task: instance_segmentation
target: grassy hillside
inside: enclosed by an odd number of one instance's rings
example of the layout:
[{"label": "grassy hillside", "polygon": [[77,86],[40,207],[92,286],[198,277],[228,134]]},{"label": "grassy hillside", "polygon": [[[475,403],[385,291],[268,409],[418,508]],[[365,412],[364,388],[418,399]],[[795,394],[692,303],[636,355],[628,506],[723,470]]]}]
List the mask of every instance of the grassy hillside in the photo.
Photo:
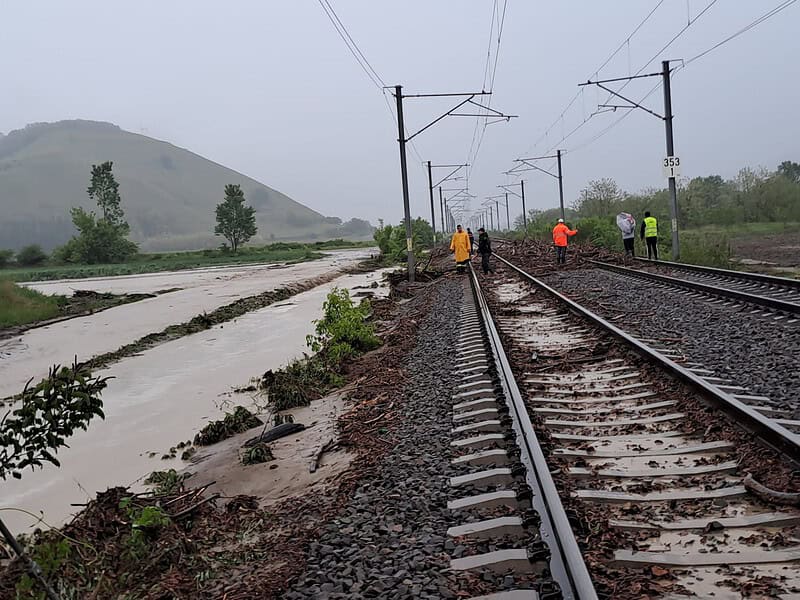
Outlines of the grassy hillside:
[{"label": "grassy hillside", "polygon": [[112,124],[88,121],[64,121],[50,124],[36,124],[0,137],[0,248],[16,248],[36,242],[48,250],[65,242],[74,233],[68,210],[73,206],[94,207],[86,194],[91,164],[112,160],[133,239],[141,244],[142,249],[151,251],[193,249],[218,245],[222,240],[213,236],[214,206],[222,200],[224,184],[241,184],[249,204],[256,207],[259,233],[255,243],[283,240],[303,241],[343,237],[354,239],[371,237],[371,231],[358,221],[341,224],[338,218],[327,218],[279,192],[243,175],[169,143],[125,131]]}]

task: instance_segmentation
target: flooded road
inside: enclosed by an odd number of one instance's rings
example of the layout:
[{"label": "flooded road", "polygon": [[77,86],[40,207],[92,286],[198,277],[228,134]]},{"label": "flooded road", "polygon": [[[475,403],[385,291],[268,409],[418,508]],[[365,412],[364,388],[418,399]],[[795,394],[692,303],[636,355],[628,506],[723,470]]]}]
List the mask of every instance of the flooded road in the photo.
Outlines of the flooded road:
[{"label": "flooded road", "polygon": [[[208,330],[160,345],[115,364],[96,374],[114,377],[103,396],[106,419],[92,421],[87,432],[79,432],[69,440],[70,448],[62,449],[57,456],[62,464],[61,469],[48,465],[42,470],[24,472],[22,480],[0,482],[0,506],[22,508],[36,514],[44,512],[44,521],[57,526],[77,509],[69,504],[86,502],[95,492],[111,486],[135,484],[152,471],[173,468],[179,469],[186,464],[177,459],[161,461],[160,456],[179,442],[190,439],[208,420],[219,418],[224,405],[251,403],[247,394],[232,394],[232,389],[271,368],[278,368],[306,350],[305,336],[313,330],[312,320],[320,316],[322,303],[332,287],[366,286],[381,281],[382,273],[342,276],[329,283]],[[21,513],[2,511],[3,518],[15,533],[25,532],[35,520]]]},{"label": "flooded road", "polygon": [[41,379],[53,364],[69,364],[76,355],[81,359],[112,351],[147,334],[160,331],[169,325],[184,322],[203,312],[208,312],[241,298],[267,291],[353,265],[373,253],[371,249],[331,251],[325,258],[276,268],[281,265],[254,265],[205,269],[120,277],[29,283],[29,287],[50,294],[69,294],[78,289],[118,293],[150,292],[177,287],[182,289],[145,300],[112,308],[93,315],[72,319],[26,332],[20,336],[0,341],[0,398],[19,393],[30,378]]}]

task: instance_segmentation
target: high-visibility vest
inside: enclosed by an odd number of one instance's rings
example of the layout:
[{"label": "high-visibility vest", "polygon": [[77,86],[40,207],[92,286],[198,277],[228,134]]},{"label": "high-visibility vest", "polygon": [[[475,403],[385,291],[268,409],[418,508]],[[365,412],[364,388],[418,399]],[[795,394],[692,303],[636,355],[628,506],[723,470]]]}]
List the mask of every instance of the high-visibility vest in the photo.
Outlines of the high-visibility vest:
[{"label": "high-visibility vest", "polygon": [[657,237],[658,232],[657,229],[657,222],[656,218],[652,217],[645,217],[643,221],[645,225],[645,237]]}]

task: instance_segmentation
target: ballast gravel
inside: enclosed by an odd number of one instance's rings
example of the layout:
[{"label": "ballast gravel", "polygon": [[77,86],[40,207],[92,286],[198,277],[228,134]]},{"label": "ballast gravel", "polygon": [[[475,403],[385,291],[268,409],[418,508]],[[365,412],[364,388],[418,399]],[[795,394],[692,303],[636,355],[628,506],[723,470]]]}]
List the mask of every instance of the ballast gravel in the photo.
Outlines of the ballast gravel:
[{"label": "ballast gravel", "polygon": [[[399,424],[392,434],[397,445],[383,458],[380,475],[361,482],[339,516],[326,526],[321,537],[310,545],[306,570],[282,597],[288,600],[314,599],[441,599],[456,598],[463,583],[449,568],[449,560],[464,551],[445,536],[448,527],[457,524],[445,505],[450,497],[449,477],[455,474],[449,463],[452,420],[451,397],[455,381],[452,375],[459,314],[464,292],[461,277],[449,276],[437,282],[431,311],[419,328],[417,344],[410,354],[407,371],[409,375],[404,391],[405,403],[399,407]],[[497,584],[502,585],[503,577],[498,577]]]},{"label": "ballast gravel", "polygon": [[637,337],[659,340],[662,346],[681,350],[688,360],[702,364],[717,376],[731,380],[736,385],[748,388],[745,393],[769,397],[771,406],[789,411],[796,419],[800,414],[800,322],[788,323],[789,319],[774,320],[775,314],[751,314],[753,307],[726,306],[711,303],[709,298],[695,298],[686,293],[599,269],[587,269],[554,274],[541,278],[548,284]]}]

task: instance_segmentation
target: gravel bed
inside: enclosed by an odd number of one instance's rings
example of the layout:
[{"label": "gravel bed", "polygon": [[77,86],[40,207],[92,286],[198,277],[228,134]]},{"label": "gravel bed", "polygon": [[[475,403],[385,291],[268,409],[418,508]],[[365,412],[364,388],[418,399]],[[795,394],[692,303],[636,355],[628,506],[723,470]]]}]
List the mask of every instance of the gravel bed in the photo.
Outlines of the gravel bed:
[{"label": "gravel bed", "polygon": [[449,571],[450,556],[464,552],[446,537],[447,528],[456,523],[446,507],[450,493],[448,479],[453,473],[450,466],[451,395],[454,382],[451,374],[459,313],[463,297],[462,278],[449,276],[437,281],[431,312],[420,325],[417,342],[409,357],[408,372],[412,375],[404,390],[405,403],[397,408],[401,423],[394,432],[395,447],[383,458],[381,472],[361,482],[338,517],[326,525],[319,539],[310,544],[306,570],[284,595],[284,599],[367,598],[398,599],[455,598],[468,582]]},{"label": "gravel bed", "polygon": [[680,339],[680,342],[662,342],[664,346],[680,349],[689,360],[702,364],[719,376],[730,379],[737,385],[747,387],[751,393],[769,397],[772,405],[792,412],[794,418],[800,417],[800,323],[789,324],[784,321],[774,321],[772,316],[756,316],[748,314],[749,310],[712,304],[700,298],[689,298],[678,291],[659,287],[621,275],[597,269],[588,269],[548,275],[541,279],[606,318],[613,318],[612,322],[626,331],[640,337],[655,339]]}]

